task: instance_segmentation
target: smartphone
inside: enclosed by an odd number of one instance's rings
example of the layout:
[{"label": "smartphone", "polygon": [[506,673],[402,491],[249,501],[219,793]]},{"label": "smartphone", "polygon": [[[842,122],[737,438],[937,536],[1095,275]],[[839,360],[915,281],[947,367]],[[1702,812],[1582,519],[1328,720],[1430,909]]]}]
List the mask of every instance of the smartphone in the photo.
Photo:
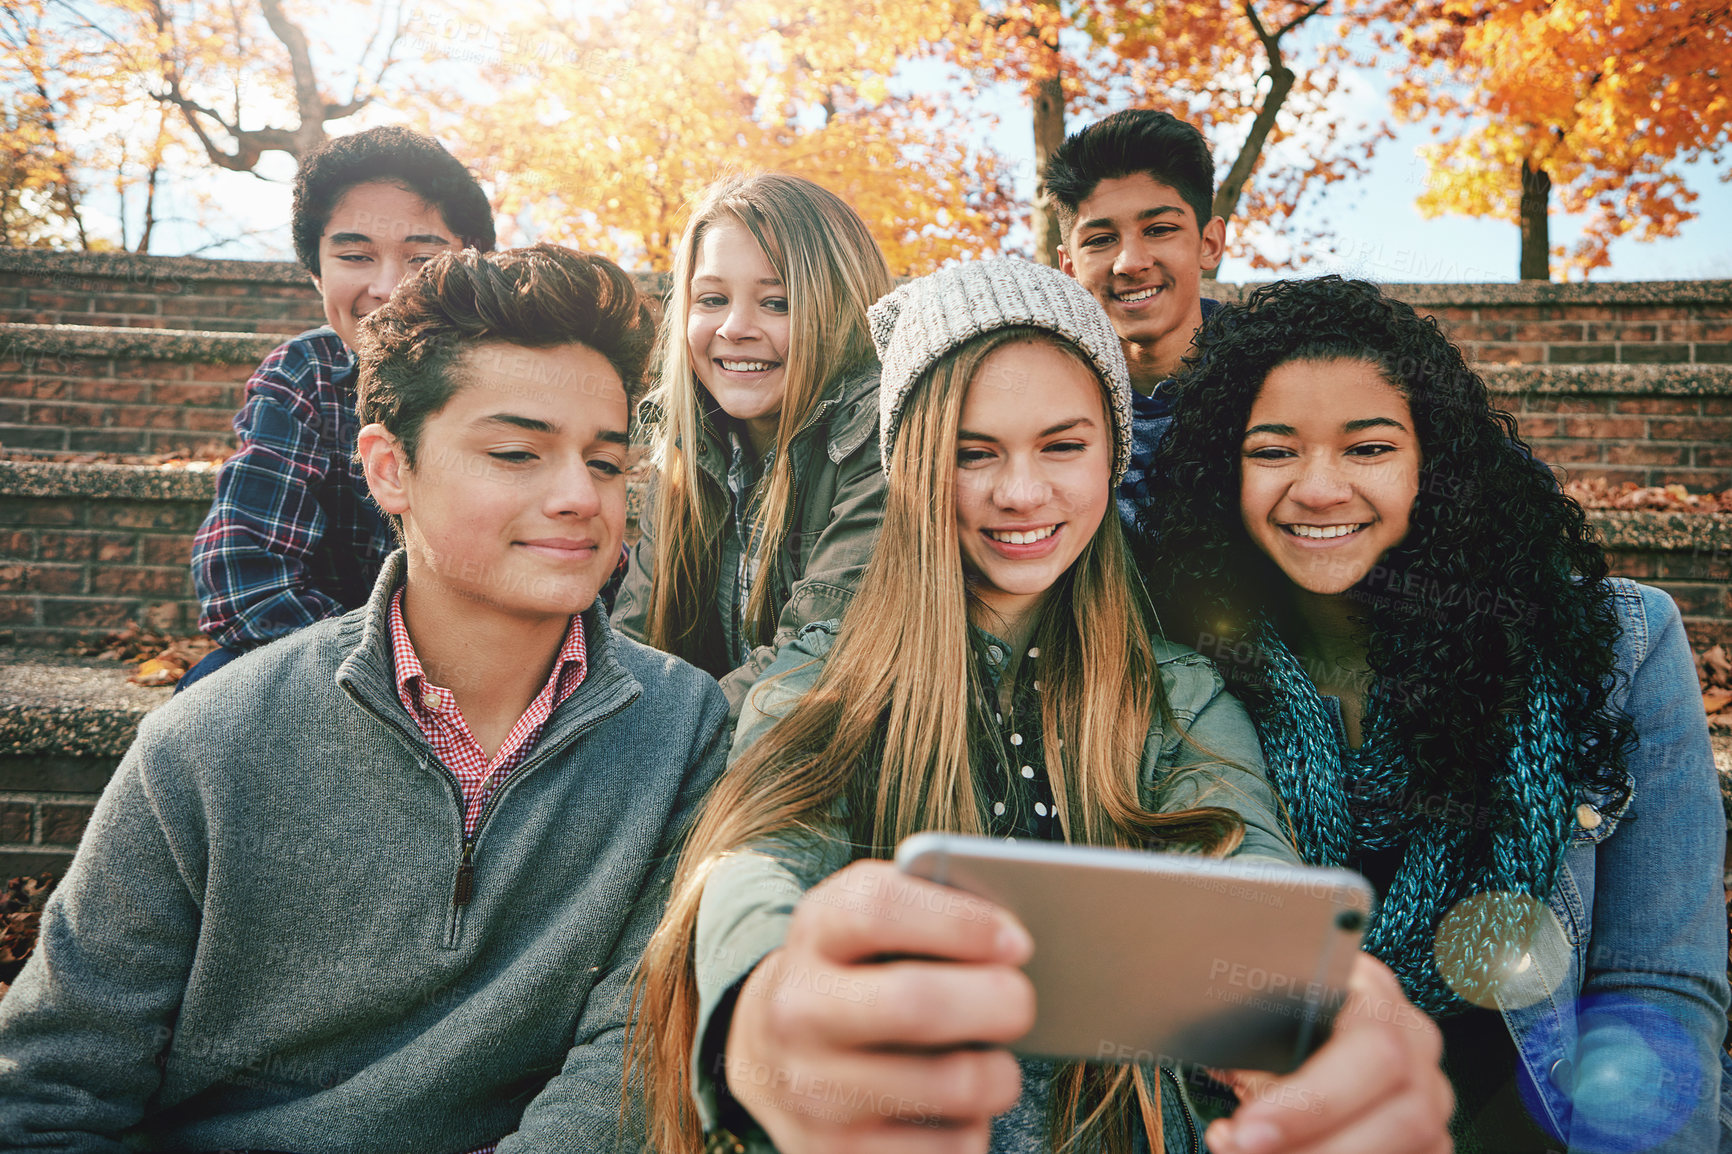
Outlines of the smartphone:
[{"label": "smartphone", "polygon": [[1010,1049],[1031,1056],[1109,1061],[1191,1062],[1218,1067],[1289,1073],[1327,1039],[1372,908],[1373,894],[1364,878],[1349,870],[1215,859],[1192,855],[930,833],[914,834],[899,845],[894,862],[902,872],[987,899],[1013,912],[1034,937],[1034,953],[1024,968],[1036,991],[1035,1026]]}]

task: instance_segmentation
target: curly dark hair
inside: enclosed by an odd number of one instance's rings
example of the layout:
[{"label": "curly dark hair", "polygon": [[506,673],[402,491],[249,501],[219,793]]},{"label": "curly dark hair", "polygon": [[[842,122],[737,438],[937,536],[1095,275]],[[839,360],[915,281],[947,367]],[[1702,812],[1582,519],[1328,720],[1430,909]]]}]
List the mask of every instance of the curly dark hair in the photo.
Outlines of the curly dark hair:
[{"label": "curly dark hair", "polygon": [[311,275],[320,276],[319,241],[339,200],[352,187],[373,181],[401,185],[439,211],[447,227],[460,239],[461,246],[491,252],[497,239],[488,198],[470,171],[434,138],[400,126],[381,126],[325,140],[301,158],[294,184],[290,230],[298,260]]},{"label": "curly dark hair", "polygon": [[1279,631],[1291,621],[1286,577],[1250,540],[1239,515],[1241,442],[1254,401],[1271,370],[1289,362],[1349,359],[1371,362],[1408,401],[1423,459],[1408,535],[1351,592],[1371,630],[1369,661],[1391,721],[1412,762],[1411,789],[1488,806],[1513,739],[1507,719],[1525,703],[1535,671],[1546,670],[1567,688],[1562,723],[1576,741],[1570,781],[1623,803],[1631,719],[1610,705],[1617,626],[1605,557],[1580,508],[1533,457],[1508,413],[1492,409],[1484,382],[1437,325],[1369,283],[1330,276],[1259,287],[1241,306],[1220,308],[1205,321],[1174,392],[1175,415],[1157,456],[1159,500],[1143,500],[1135,549],[1168,635],[1217,659],[1223,674],[1255,715],[1269,704],[1259,654],[1248,638],[1259,613],[1268,612]]}]

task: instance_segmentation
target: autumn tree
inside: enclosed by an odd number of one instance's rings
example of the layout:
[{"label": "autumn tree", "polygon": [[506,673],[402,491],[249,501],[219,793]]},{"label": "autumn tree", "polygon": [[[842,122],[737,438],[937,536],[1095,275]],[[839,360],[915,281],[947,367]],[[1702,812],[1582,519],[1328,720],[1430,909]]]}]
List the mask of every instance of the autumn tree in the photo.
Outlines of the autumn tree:
[{"label": "autumn tree", "polygon": [[144,23],[145,43],[124,57],[148,82],[153,99],[178,111],[211,163],[232,171],[253,172],[264,152],[279,151],[297,158],[328,137],[325,125],[354,115],[374,100],[391,65],[401,25],[401,4],[389,3],[373,7],[371,30],[344,95],[335,96],[314,65],[314,52],[302,24],[331,12],[307,7],[298,21],[280,0],[202,4],[195,0],[108,0],[104,3],[61,2],[84,13],[92,28],[102,29],[104,20],[124,15]]},{"label": "autumn tree", "polygon": [[[296,158],[327,135],[329,125],[351,116],[379,98],[383,76],[392,68],[402,9],[397,2],[359,9],[338,2],[289,6],[282,0],[234,0],[225,4],[188,0],[12,0],[0,14],[0,242],[148,249],[161,219],[163,189],[209,165],[236,172],[257,172],[261,159],[273,150]],[[89,227],[86,200],[100,191],[104,196],[103,217],[118,220],[119,237]],[[305,29],[324,28],[333,35],[325,42]]]},{"label": "autumn tree", "polygon": [[995,251],[1015,209],[998,157],[970,147],[956,108],[944,99],[893,96],[889,83],[899,62],[948,28],[945,6],[871,0],[848,4],[824,0],[797,6],[765,0],[641,0],[631,3],[551,3],[504,24],[485,3],[440,11],[422,7],[406,30],[406,43],[424,57],[424,74],[438,82],[424,93],[429,126],[462,142],[460,151],[491,178],[497,212],[508,221],[527,213],[536,236],[608,250],[639,266],[666,268],[693,196],[730,168],[776,168],[807,176],[841,194],[860,211],[898,273],[924,272],[956,253]]},{"label": "autumn tree", "polygon": [[58,52],[43,0],[20,0],[0,11],[0,88],[0,245],[37,247],[75,238],[80,248],[90,247],[82,209],[83,187],[73,172],[74,157],[64,135],[65,101],[72,98],[68,61]]},{"label": "autumn tree", "polygon": [[1610,241],[1633,232],[1645,241],[1675,235],[1696,197],[1681,175],[1681,165],[1718,154],[1732,139],[1732,6],[1707,0],[1430,0],[1417,9],[1405,2],[1398,6],[1408,19],[1383,35],[1387,43],[1408,50],[1417,66],[1394,90],[1398,109],[1408,119],[1436,118],[1434,131],[1465,123],[1428,150],[1430,179],[1418,205],[1428,214],[1454,212],[1518,222],[1521,236],[1520,275],[1523,280],[1549,280],[1551,256],[1549,217],[1553,194],[1565,212],[1588,214],[1581,240],[1565,264],[1583,271],[1608,266]]}]

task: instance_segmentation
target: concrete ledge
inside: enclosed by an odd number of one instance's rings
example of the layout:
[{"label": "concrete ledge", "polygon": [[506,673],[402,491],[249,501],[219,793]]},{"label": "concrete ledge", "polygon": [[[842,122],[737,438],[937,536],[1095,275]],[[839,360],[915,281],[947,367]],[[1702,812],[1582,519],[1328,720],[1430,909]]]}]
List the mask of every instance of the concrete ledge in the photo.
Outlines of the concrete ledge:
[{"label": "concrete ledge", "polygon": [[132,500],[213,500],[215,495],[215,469],[174,469],[135,465],[12,460],[0,459],[0,496],[52,498],[71,497],[110,498]]},{"label": "concrete ledge", "polygon": [[[1732,280],[1671,281],[1550,283],[1539,282],[1441,283],[1388,283],[1381,285],[1388,294],[1415,305],[1650,304],[1659,305],[1732,304]],[[78,253],[38,249],[0,248],[0,270],[145,282],[194,281],[248,281],[273,284],[307,284],[307,274],[296,262],[230,260],[109,253]],[[1237,284],[1205,280],[1205,295],[1235,302],[1265,282]],[[668,272],[633,272],[641,290],[658,297],[667,295]]]},{"label": "concrete ledge", "polygon": [[[169,699],[170,689],[145,689],[125,683],[127,666],[29,651],[0,649],[0,837],[0,879],[43,872],[62,873],[69,863],[95,802],[133,739],[144,715]],[[1718,719],[1710,723],[1710,739],[1730,828],[1732,824],[1732,721]]]},{"label": "concrete ledge", "polygon": [[[234,282],[293,286],[307,289],[309,297],[315,296],[306,271],[295,261],[259,261],[159,256],[119,253],[82,253],[0,246],[0,274],[9,272],[94,281],[110,281],[172,295],[184,292],[186,282]],[[665,298],[671,286],[671,273],[666,271],[630,272],[640,291],[658,300]]]},{"label": "concrete ledge", "polygon": [[1519,394],[1651,396],[1732,396],[1732,365],[1683,364],[1679,365],[1625,364],[1557,365],[1508,365],[1479,363],[1473,366],[1494,396]]},{"label": "concrete ledge", "polygon": [[[155,466],[0,459],[0,496],[48,498],[79,497],[149,500],[215,499],[215,470],[167,469]],[[1588,509],[1587,515],[1609,549],[1679,552],[1732,551],[1732,513],[1675,513],[1645,510]],[[628,514],[634,521],[648,482],[628,481]]]},{"label": "concrete ledge", "polygon": [[1723,551],[1732,553],[1732,513],[1676,513],[1646,510],[1587,509],[1588,521],[1600,534],[1604,547],[1609,550],[1713,553]]},{"label": "concrete ledge", "polygon": [[261,283],[308,285],[307,273],[297,262],[235,260],[158,256],[123,253],[83,253],[24,248],[0,247],[0,272],[21,272],[120,280],[143,285],[153,285],[167,292],[180,291],[170,285],[179,281],[247,281]]},{"label": "concrete ledge", "polygon": [[[1536,282],[1449,283],[1378,283],[1385,294],[1423,310],[1423,306],[1619,305],[1687,306],[1693,304],[1732,305],[1732,280],[1691,280],[1687,281],[1654,281],[1558,283]],[[1239,304],[1254,290],[1270,282],[1230,283],[1203,281],[1202,296]]]},{"label": "concrete ledge", "polygon": [[[130,667],[114,662],[100,662],[41,651],[0,648],[0,756],[45,755],[57,758],[117,758],[123,755],[144,715],[172,697],[172,689],[139,687],[126,682]],[[8,782],[5,788],[21,788]]]},{"label": "concrete ledge", "polygon": [[0,324],[0,354],[22,359],[30,354],[81,357],[110,357],[139,360],[189,361],[222,364],[254,364],[289,338],[279,335],[189,330],[62,325]]}]

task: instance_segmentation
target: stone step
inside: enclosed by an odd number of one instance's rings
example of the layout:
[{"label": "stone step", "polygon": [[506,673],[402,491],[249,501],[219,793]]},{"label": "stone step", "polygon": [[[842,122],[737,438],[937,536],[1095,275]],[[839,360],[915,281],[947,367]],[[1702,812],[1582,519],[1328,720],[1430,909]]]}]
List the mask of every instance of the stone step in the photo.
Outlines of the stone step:
[{"label": "stone step", "polygon": [[215,330],[63,324],[0,323],[0,355],[10,360],[119,358],[129,360],[151,360],[252,365],[284,340],[280,335]]},{"label": "stone step", "polygon": [[[93,326],[0,324],[0,447],[48,454],[85,452],[219,456],[234,448],[232,421],[253,366],[280,342],[280,336]],[[1732,488],[1732,364],[1481,365],[1495,402],[1515,414],[1521,432],[1542,459],[1569,469],[1571,475],[1647,485],[1682,484],[1699,492]]]},{"label": "stone step", "polygon": [[[47,871],[61,874],[70,860],[97,798],[131,742],[144,715],[172,697],[172,689],[139,687],[126,682],[130,667],[117,662],[77,658],[40,650],[0,648],[0,880]],[[1711,741],[1725,796],[1732,796],[1732,720],[1712,723]]]},{"label": "stone step", "polygon": [[[132,621],[180,635],[195,631],[197,611],[188,569],[192,537],[215,496],[214,470],[207,467],[177,468],[0,459],[0,632],[19,642],[48,647],[95,639]],[[1613,571],[1664,587],[1677,601],[1698,644],[1732,641],[1732,514],[1669,513],[1652,511],[1590,510],[1588,516],[1612,555]],[[628,532],[634,532],[644,486],[634,481],[628,487]]]},{"label": "stone step", "polygon": [[0,321],[31,323],[235,331],[291,335],[323,322],[323,308],[306,273],[296,263],[143,256],[123,253],[63,253],[29,249],[0,248]]},{"label": "stone step", "polygon": [[[120,253],[70,253],[0,247],[0,322],[210,330],[290,335],[323,323],[323,306],[305,271],[295,262],[220,260],[186,257],[159,257]],[[640,288],[658,301],[666,294],[667,273],[635,274]]]},{"label": "stone step", "polygon": [[1534,365],[1479,363],[1474,366],[1486,382],[1489,391],[1500,400],[1509,395],[1564,395],[1588,397],[1616,396],[1659,397],[1732,397],[1732,364],[1622,364]]},{"label": "stone step", "polygon": [[[0,360],[69,360],[104,357],[253,365],[282,341],[283,335],[185,327],[113,326],[69,322],[33,323],[0,320]],[[1631,362],[1527,364],[1487,361],[1474,363],[1494,393],[1560,393],[1594,395],[1732,396],[1732,358],[1722,362],[1670,364]],[[638,281],[652,284],[665,279],[665,274],[641,274]],[[322,325],[323,316],[314,316],[294,333]]]},{"label": "stone step", "polygon": [[0,325],[0,444],[9,449],[136,454],[222,455],[234,449],[232,423],[252,368],[283,339],[276,335],[107,327]]},{"label": "stone step", "polygon": [[144,715],[169,699],[172,689],[139,687],[126,682],[130,668],[119,663],[88,660],[40,650],[0,648],[0,881],[10,877],[64,871],[88,821],[94,802],[129,746]]}]

